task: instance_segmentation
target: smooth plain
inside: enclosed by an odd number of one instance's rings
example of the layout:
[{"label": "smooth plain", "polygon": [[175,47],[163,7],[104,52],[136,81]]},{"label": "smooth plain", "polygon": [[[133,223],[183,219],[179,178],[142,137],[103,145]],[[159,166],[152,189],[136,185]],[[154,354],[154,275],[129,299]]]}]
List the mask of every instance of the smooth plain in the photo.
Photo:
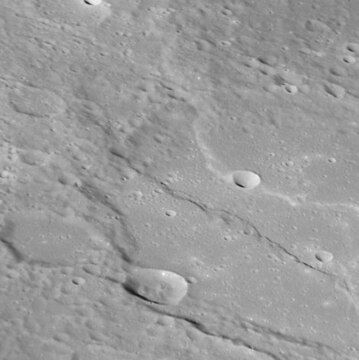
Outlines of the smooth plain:
[{"label": "smooth plain", "polygon": [[227,0],[213,1],[157,0],[2,0],[0,4],[0,359],[9,360],[333,360],[359,360],[359,105],[359,2],[342,0]]}]

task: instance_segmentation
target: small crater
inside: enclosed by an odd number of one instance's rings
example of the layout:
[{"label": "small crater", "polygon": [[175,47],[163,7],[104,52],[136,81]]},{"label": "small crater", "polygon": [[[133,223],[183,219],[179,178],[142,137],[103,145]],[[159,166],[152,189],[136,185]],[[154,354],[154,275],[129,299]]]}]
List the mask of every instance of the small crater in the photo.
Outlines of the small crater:
[{"label": "small crater", "polygon": [[343,57],[343,61],[348,64],[354,64],[356,61],[355,57],[354,57],[350,55],[347,55]]},{"label": "small crater", "polygon": [[248,189],[252,189],[256,187],[261,183],[261,179],[259,175],[251,171],[245,170],[239,170],[234,172],[232,176],[233,178],[233,182],[238,186],[242,188]]},{"label": "small crater", "polygon": [[346,69],[344,67],[340,66],[333,66],[329,71],[332,75],[340,77],[344,77],[348,75],[348,73]]},{"label": "small crater", "polygon": [[328,83],[324,85],[324,88],[327,93],[336,98],[341,99],[344,97],[346,92],[344,88],[339,85],[334,84],[330,83]]},{"label": "small crater", "polygon": [[273,55],[265,55],[258,57],[258,61],[263,64],[274,67],[275,66],[277,65],[278,61],[277,57]]},{"label": "small crater", "polygon": [[177,215],[176,211],[172,210],[166,210],[165,214],[167,215],[165,216],[171,217],[175,217]]},{"label": "small crater", "polygon": [[58,114],[64,112],[66,108],[66,104],[63,99],[51,91],[44,89],[37,88],[28,86],[25,86],[20,88],[16,89],[9,94],[9,103],[13,106],[14,110],[20,113],[32,116],[39,117],[45,117]]},{"label": "small crater", "polygon": [[72,284],[79,286],[83,285],[86,281],[84,278],[78,277],[74,277],[76,278],[73,278],[71,282],[72,282]]},{"label": "small crater", "polygon": [[102,2],[102,0],[84,0],[84,2],[88,5],[100,5]]},{"label": "small crater", "polygon": [[287,83],[284,87],[287,93],[291,94],[295,94],[299,91],[298,90],[297,86],[288,84]]},{"label": "small crater", "polygon": [[346,48],[349,51],[356,54],[359,54],[359,44],[357,43],[349,43]]},{"label": "small crater", "polygon": [[188,283],[182,276],[173,272],[159,269],[137,268],[131,270],[125,282],[124,287],[132,293],[146,300],[160,304],[169,305],[176,305],[186,296],[188,289]]},{"label": "small crater", "polygon": [[323,263],[328,263],[332,261],[333,259],[333,254],[330,252],[324,250],[320,250],[322,251],[318,251],[315,255],[315,258],[319,261]]}]

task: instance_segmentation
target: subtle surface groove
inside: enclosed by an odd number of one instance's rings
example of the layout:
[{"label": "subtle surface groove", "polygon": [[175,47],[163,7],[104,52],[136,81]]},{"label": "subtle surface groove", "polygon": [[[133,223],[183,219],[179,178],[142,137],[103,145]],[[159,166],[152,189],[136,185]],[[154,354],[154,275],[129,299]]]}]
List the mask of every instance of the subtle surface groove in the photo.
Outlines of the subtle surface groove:
[{"label": "subtle surface groove", "polygon": [[116,360],[180,360],[359,360],[359,182],[359,109],[359,6],[356,1],[308,0],[131,1],[127,0],[4,0],[0,6],[0,276],[0,360]]}]

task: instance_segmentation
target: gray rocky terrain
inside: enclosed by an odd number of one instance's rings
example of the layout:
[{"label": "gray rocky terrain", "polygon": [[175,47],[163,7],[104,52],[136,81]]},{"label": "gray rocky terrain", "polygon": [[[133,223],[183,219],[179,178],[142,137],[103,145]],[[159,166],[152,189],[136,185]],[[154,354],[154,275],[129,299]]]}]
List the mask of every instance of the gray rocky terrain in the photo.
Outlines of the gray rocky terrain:
[{"label": "gray rocky terrain", "polygon": [[0,360],[359,360],[359,1],[351,0],[174,0],[0,0]]}]

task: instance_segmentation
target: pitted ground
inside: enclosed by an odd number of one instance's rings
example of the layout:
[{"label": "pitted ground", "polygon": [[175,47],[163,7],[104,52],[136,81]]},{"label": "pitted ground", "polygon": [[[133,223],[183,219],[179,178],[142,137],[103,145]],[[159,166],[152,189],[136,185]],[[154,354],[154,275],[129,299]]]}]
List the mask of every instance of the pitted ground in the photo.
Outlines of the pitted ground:
[{"label": "pitted ground", "polygon": [[0,359],[13,360],[217,359],[274,360],[301,359],[358,359],[359,273],[358,218],[359,214],[358,111],[359,5],[355,2],[331,0],[311,1],[159,1],[5,0],[0,6],[0,93],[1,119],[0,190],[1,196],[0,271]]}]

